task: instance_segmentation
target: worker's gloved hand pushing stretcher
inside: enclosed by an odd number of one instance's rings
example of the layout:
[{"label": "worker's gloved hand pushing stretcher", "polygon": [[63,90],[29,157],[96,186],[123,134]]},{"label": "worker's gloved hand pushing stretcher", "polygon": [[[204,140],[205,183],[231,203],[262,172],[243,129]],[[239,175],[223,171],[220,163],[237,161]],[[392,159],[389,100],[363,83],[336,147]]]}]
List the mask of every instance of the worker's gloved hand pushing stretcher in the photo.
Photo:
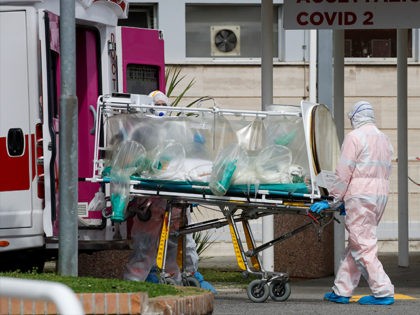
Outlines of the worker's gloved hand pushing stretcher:
[{"label": "worker's gloved hand pushing stretcher", "polygon": [[[324,200],[313,203],[310,207],[310,210],[315,213],[319,214],[325,210],[332,208],[327,200]],[[335,209],[340,212],[340,215],[346,215],[346,213],[344,203],[342,203]]]}]

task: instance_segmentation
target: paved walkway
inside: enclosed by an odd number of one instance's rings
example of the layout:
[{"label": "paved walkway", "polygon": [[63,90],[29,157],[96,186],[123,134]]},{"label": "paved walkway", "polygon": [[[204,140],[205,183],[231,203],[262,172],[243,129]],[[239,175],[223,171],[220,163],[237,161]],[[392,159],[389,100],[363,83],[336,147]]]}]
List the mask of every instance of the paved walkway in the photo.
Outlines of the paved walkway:
[{"label": "paved walkway", "polygon": [[[391,279],[395,287],[396,299],[406,299],[413,298],[420,299],[420,252],[410,253],[409,267],[398,267],[398,257],[397,253],[380,254],[380,258],[385,270]],[[303,298],[312,298],[317,299],[323,296],[325,290],[329,290],[333,283],[335,277],[332,276],[315,279],[291,279],[291,283],[292,294],[300,296]],[[239,270],[237,266],[235,258],[230,256],[222,256],[218,257],[207,258],[200,262],[200,268],[225,268],[235,270]],[[366,282],[362,279],[355,293],[355,299],[360,295],[368,295],[370,292]],[[230,290],[233,291],[238,290],[238,288],[232,287],[217,287],[215,288],[225,292]]]}]

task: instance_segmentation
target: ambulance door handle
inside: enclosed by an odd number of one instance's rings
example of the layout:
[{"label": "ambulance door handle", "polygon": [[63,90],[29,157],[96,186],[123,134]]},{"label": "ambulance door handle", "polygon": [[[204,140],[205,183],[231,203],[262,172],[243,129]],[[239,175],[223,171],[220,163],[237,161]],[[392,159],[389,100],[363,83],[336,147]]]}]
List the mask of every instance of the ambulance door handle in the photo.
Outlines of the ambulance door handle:
[{"label": "ambulance door handle", "polygon": [[96,127],[97,116],[97,112],[93,105],[91,105],[90,104],[89,109],[92,113],[93,117],[93,126],[89,133],[92,135],[96,134],[95,133]]},{"label": "ambulance door handle", "polygon": [[21,156],[24,152],[25,145],[24,136],[23,132],[21,128],[12,128],[8,130],[7,141],[7,146],[8,152],[10,156]]}]

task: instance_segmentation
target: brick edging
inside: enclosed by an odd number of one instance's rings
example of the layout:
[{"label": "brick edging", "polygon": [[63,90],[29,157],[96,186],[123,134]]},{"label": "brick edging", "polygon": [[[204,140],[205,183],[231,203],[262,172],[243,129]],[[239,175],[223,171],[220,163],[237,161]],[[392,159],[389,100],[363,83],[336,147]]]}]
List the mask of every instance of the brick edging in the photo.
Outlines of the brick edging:
[{"label": "brick edging", "polygon": [[213,312],[214,294],[210,292],[206,292],[199,295],[194,295],[182,297],[175,296],[163,297],[150,298],[147,309],[145,314],[180,314],[185,315],[212,314]]},{"label": "brick edging", "polygon": [[[206,292],[202,294],[182,297],[176,296],[166,296],[153,298],[149,298],[147,293],[139,292],[135,293],[87,293],[77,294],[82,304],[83,309],[86,315],[94,314],[98,315],[113,314],[127,315],[136,314],[181,314],[186,315],[191,314],[211,314],[213,311],[214,295],[210,292]],[[0,297],[0,315],[11,315],[19,314],[24,315],[39,315],[43,314],[50,315],[57,314],[57,307],[53,302],[40,300],[34,300],[6,297]]]},{"label": "brick edging", "polygon": [[100,315],[104,314],[144,314],[144,310],[147,308],[148,300],[148,294],[143,292],[138,292],[134,293],[89,293],[77,294],[82,304],[85,314],[96,314]]}]

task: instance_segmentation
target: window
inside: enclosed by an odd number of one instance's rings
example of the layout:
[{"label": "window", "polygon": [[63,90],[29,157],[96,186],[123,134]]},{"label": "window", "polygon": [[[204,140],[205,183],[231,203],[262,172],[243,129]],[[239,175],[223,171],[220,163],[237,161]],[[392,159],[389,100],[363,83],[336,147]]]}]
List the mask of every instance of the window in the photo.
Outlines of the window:
[{"label": "window", "polygon": [[[397,57],[397,31],[394,29],[385,29],[381,30],[345,30],[345,57],[376,57],[380,58],[393,57]],[[408,35],[408,56],[412,57],[412,31],[410,29]]]},{"label": "window", "polygon": [[[260,5],[186,5],[186,57],[229,58],[257,58],[261,57],[261,9]],[[278,10],[276,6],[273,13],[273,55],[278,57]]]},{"label": "window", "polygon": [[156,28],[155,22],[154,15],[155,10],[154,6],[150,5],[146,5],[140,6],[132,3],[129,7],[128,19],[118,19],[118,26],[126,26],[144,28]]}]

